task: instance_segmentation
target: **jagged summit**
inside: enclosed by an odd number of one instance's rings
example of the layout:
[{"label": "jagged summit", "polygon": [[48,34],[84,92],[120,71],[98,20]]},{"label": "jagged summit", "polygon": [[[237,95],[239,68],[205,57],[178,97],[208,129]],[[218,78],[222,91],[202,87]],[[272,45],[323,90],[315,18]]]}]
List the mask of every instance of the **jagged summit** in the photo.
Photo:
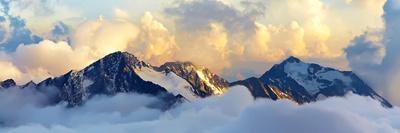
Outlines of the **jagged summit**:
[{"label": "jagged summit", "polygon": [[37,86],[37,84],[35,82],[31,81],[30,81],[24,85],[23,84],[23,88],[29,87],[33,87],[33,88]]},{"label": "jagged summit", "polygon": [[149,67],[150,65],[140,60],[135,56],[134,55],[127,52],[124,52],[118,51],[105,56],[105,57],[88,66],[87,68],[89,68],[94,65],[102,64],[102,68],[104,66],[109,67],[117,65],[121,66],[122,65],[131,66],[135,68],[138,67]]},{"label": "jagged summit", "polygon": [[[304,103],[316,101],[327,97],[338,96],[343,96],[350,92],[364,96],[368,96],[377,100],[387,107],[393,107],[390,103],[380,96],[357,76],[357,75],[350,71],[342,71],[312,63],[306,63],[295,57],[291,56],[280,64],[276,64],[259,78],[251,78],[241,81],[232,83],[235,85],[239,84],[247,86],[248,88],[252,88],[254,96],[266,97],[281,99],[281,98],[290,99],[299,103]],[[257,93],[266,93],[264,94],[255,94]]]},{"label": "jagged summit", "polygon": [[273,65],[271,69],[265,72],[260,78],[260,79],[267,80],[271,74],[275,74],[275,73],[284,71],[286,65],[295,64],[307,64],[305,63],[298,58],[297,58],[293,56],[289,56],[289,57],[281,62],[281,63]]},{"label": "jagged summit", "polygon": [[356,75],[351,71],[343,71],[336,69],[328,67],[325,67],[315,63],[310,63],[304,62],[298,58],[294,57],[295,56],[291,56],[289,57],[280,63],[278,64],[273,65],[271,69],[265,72],[260,78],[263,79],[267,78],[276,72],[282,72],[289,73],[300,72],[307,74],[313,74],[317,72],[322,69],[323,69],[326,71],[336,71],[350,75]]},{"label": "jagged summit", "polygon": [[16,82],[12,79],[9,79],[5,80],[1,82],[0,83],[0,88],[9,88],[15,86],[16,86]]},{"label": "jagged summit", "polygon": [[300,59],[293,56],[289,56],[287,59],[282,62],[283,63],[297,63],[302,62]]},{"label": "jagged summit", "polygon": [[134,55],[127,52],[118,51],[110,54],[109,54],[102,58],[102,59],[115,58],[121,58],[126,60],[139,61],[139,59],[135,56]]}]

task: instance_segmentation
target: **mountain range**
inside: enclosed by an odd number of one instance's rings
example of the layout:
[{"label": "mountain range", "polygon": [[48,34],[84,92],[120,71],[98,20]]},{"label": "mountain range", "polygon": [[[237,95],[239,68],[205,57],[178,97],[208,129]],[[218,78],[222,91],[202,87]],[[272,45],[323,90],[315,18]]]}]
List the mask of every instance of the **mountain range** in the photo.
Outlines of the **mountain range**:
[{"label": "mountain range", "polygon": [[390,103],[378,94],[355,74],[350,71],[342,71],[312,63],[306,63],[295,57],[290,57],[279,64],[274,65],[271,69],[267,71],[260,77],[253,77],[243,80],[232,82],[231,83],[202,66],[198,66],[190,62],[168,62],[160,66],[155,66],[140,60],[132,54],[125,52],[116,52],[110,54],[79,71],[71,71],[58,77],[49,78],[38,83],[30,82],[23,85],[18,85],[11,79],[0,82],[0,91],[3,89],[34,89],[44,92],[51,88],[56,90],[50,98],[48,103],[55,104],[62,102],[67,103],[69,107],[73,107],[82,105],[89,99],[97,95],[114,95],[118,93],[136,93],[154,96],[161,98],[163,102],[154,106],[166,109],[177,103],[184,102],[190,102],[205,97],[222,95],[227,92],[230,86],[241,85],[245,86],[255,98],[269,98],[273,100],[288,99],[301,104],[318,101],[326,98],[336,96],[340,97],[350,93],[367,96],[379,101],[384,107],[393,107]]}]

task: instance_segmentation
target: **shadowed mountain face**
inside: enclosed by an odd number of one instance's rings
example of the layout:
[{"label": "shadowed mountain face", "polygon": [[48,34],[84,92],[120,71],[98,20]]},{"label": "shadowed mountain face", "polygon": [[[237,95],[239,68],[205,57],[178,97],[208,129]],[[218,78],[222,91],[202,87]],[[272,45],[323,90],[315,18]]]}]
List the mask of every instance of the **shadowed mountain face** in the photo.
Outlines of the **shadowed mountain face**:
[{"label": "shadowed mountain face", "polygon": [[156,106],[165,109],[178,102],[191,101],[210,96],[216,96],[224,94],[229,86],[240,85],[245,85],[255,98],[263,97],[275,100],[284,99],[290,99],[300,104],[315,101],[329,97],[336,96],[343,96],[350,92],[360,95],[371,97],[379,101],[386,107],[393,106],[375,92],[352,72],[344,71],[340,71],[315,64],[305,63],[294,57],[291,57],[279,64],[275,65],[268,71],[259,78],[253,77],[245,80],[229,83],[225,80],[204,67],[197,66],[189,62],[169,62],[157,67],[151,65],[140,60],[134,56],[126,52],[115,52],[97,61],[80,71],[71,71],[61,76],[54,78],[49,78],[37,84],[30,82],[24,85],[17,86],[13,80],[7,80],[0,83],[0,89],[9,88],[34,89],[45,92],[50,88],[55,88],[54,95],[49,103],[56,104],[62,102],[66,102],[70,107],[82,105],[89,99],[97,95],[114,95],[118,93],[135,93],[155,96],[162,99],[163,103],[157,103]]},{"label": "shadowed mountain face", "polygon": [[102,94],[103,95],[114,95],[118,93],[133,93],[146,94],[158,96],[171,100],[174,99],[174,95],[167,93],[166,89],[159,85],[142,79],[135,71],[135,69],[141,69],[146,67],[150,68],[151,66],[142,61],[140,61],[135,57],[128,53],[118,52],[109,55],[98,61],[92,64],[80,71],[71,71],[64,75],[56,78],[50,78],[43,81],[37,85],[38,88],[42,88],[48,86],[53,86],[60,89],[58,100],[65,101],[72,106],[81,105],[88,99],[96,95]]},{"label": "shadowed mountain face", "polygon": [[316,101],[327,97],[338,96],[343,96],[350,92],[360,95],[371,97],[381,102],[385,107],[393,107],[390,103],[380,96],[366,84],[355,74],[349,71],[341,71],[315,64],[305,63],[295,57],[291,57],[279,64],[275,65],[268,71],[259,78],[251,78],[241,81],[231,83],[231,85],[243,85],[248,87],[254,97],[266,97],[274,100],[281,99],[289,99],[297,102],[301,104],[304,103]]},{"label": "shadowed mountain face", "polygon": [[0,88],[8,88],[16,86],[16,85],[15,81],[11,79],[8,79],[4,81],[0,81]]}]

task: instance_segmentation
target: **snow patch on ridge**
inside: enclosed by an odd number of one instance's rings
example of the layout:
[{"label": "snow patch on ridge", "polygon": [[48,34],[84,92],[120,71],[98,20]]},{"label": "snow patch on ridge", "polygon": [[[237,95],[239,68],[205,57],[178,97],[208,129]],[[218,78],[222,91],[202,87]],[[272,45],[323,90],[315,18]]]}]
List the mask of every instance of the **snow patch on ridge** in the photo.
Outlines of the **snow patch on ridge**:
[{"label": "snow patch on ridge", "polygon": [[213,94],[216,95],[222,95],[224,92],[220,90],[223,90],[223,88],[220,88],[214,85],[210,82],[210,80],[207,75],[204,74],[202,69],[199,70],[196,70],[196,72],[199,77],[207,86],[211,87],[212,91],[213,89]]},{"label": "snow patch on ridge", "polygon": [[303,63],[287,63],[285,66],[284,70],[287,75],[292,78],[299,84],[304,87],[307,91],[309,93],[313,95],[319,92],[319,86],[323,85],[322,84],[317,82],[315,78],[313,79],[307,79],[308,73],[309,64]]},{"label": "snow patch on ridge", "polygon": [[83,83],[82,81],[83,88],[86,88],[90,86],[94,83],[93,81],[88,79],[84,79]]},{"label": "snow patch on ridge", "polygon": [[167,73],[163,72],[158,72],[150,68],[146,67],[142,67],[141,69],[134,69],[135,73],[140,76],[143,80],[152,82],[161,86],[165,88],[169,92],[176,96],[177,95],[179,94],[185,98],[189,101],[194,101],[199,98],[199,97],[194,94],[193,91],[193,87],[185,80],[174,73],[172,72]]},{"label": "snow patch on ridge", "polygon": [[326,69],[328,68],[323,68],[320,70],[312,74],[308,73],[315,71],[313,67],[310,67],[311,64],[307,63],[299,62],[290,62],[285,65],[284,70],[287,75],[293,79],[299,84],[305,88],[309,94],[314,95],[318,93],[319,91],[327,86],[326,84],[318,81],[318,79],[321,80],[326,80],[333,84],[336,79],[342,81],[345,85],[346,86],[351,86],[352,79],[350,77],[346,76],[342,73],[337,71]]}]

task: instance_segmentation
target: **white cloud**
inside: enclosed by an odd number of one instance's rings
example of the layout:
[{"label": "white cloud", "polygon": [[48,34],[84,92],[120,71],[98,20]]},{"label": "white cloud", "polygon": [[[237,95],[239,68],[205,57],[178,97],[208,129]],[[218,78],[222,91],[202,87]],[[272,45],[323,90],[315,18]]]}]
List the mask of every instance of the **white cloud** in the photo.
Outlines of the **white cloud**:
[{"label": "white cloud", "polygon": [[[17,49],[13,57],[15,58],[15,64],[20,67],[22,71],[27,71],[37,69],[43,69],[48,71],[50,75],[60,75],[66,73],[70,69],[76,69],[82,67],[82,64],[86,64],[87,59],[82,57],[86,57],[79,52],[75,52],[66,42],[61,42],[55,43],[48,40],[44,40],[38,44],[28,45],[20,45]],[[60,59],[62,59],[64,63],[59,63]]]},{"label": "white cloud", "polygon": [[[82,13],[66,5],[66,1],[52,0],[16,0],[18,1],[11,0],[10,3],[10,14],[21,17],[26,20],[27,25],[34,33],[39,34],[45,34],[51,30],[51,26],[60,21],[63,21],[71,24],[75,24],[74,19],[81,17]],[[81,22],[82,20],[78,21]]]},{"label": "white cloud", "polygon": [[30,80],[38,82],[51,76],[59,76],[73,69],[76,70],[80,70],[96,60],[100,59],[106,55],[116,51],[126,51],[130,45],[132,45],[139,33],[139,30],[136,25],[129,21],[117,19],[115,20],[101,20],[87,21],[77,27],[72,36],[71,45],[64,41],[56,42],[47,39],[36,44],[32,44],[26,45],[22,44],[18,46],[15,52],[3,53],[2,54],[7,56],[0,56],[3,61],[0,65],[10,70],[10,71],[1,76],[0,80],[11,78],[15,79],[19,84],[23,84]]},{"label": "white cloud", "polygon": [[175,54],[179,48],[176,42],[175,37],[172,32],[171,32],[149,12],[146,12],[142,18],[140,24],[139,23],[140,28],[140,32],[137,39],[128,47],[128,51],[141,58],[155,65],[160,65],[174,58]]},{"label": "white cloud", "polygon": [[8,61],[0,61],[0,65],[2,69],[2,72],[0,74],[0,79],[4,80],[7,79],[11,77],[18,78],[18,79],[21,78],[21,74],[22,75],[18,68],[16,68],[16,66],[10,62]]},{"label": "white cloud", "polygon": [[177,38],[179,45],[180,50],[176,52],[176,59],[184,61],[191,61],[197,64],[205,66],[212,69],[215,72],[220,72],[222,69],[227,68],[231,65],[229,59],[229,54],[230,50],[228,48],[228,35],[224,26],[219,23],[209,23],[207,28],[199,30],[195,32],[187,32],[183,31],[177,34]]},{"label": "white cloud", "polygon": [[117,51],[121,51],[127,49],[129,44],[133,42],[136,38],[139,32],[138,28],[133,23],[126,21],[116,21],[100,20],[95,21],[89,21],[82,24],[77,28],[74,34],[72,40],[72,45],[75,49],[79,49],[90,50],[91,57],[98,57],[96,58],[102,57],[110,53]]}]

